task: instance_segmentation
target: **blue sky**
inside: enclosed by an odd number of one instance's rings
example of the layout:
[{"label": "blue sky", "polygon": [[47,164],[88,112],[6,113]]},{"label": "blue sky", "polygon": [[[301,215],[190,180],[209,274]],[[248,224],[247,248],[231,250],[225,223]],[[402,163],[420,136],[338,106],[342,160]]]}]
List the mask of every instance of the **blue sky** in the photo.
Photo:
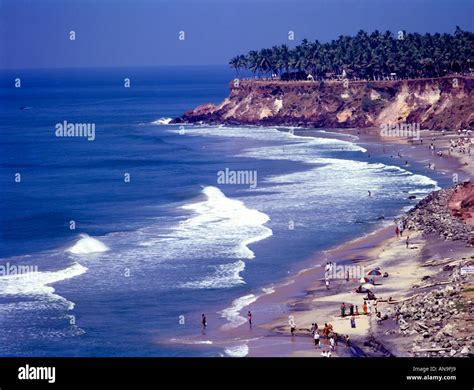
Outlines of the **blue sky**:
[{"label": "blue sky", "polygon": [[[353,34],[362,29],[370,32],[376,29],[382,31],[453,32],[456,25],[468,31],[474,31],[474,0],[225,0],[0,0],[0,68],[107,67],[136,66],[226,64],[233,55],[286,42],[291,46],[303,39],[328,41],[342,34]],[[295,42],[288,41],[288,30],[295,31]],[[75,42],[68,39],[71,29],[77,34]],[[179,31],[185,31],[185,41],[178,40]]]}]

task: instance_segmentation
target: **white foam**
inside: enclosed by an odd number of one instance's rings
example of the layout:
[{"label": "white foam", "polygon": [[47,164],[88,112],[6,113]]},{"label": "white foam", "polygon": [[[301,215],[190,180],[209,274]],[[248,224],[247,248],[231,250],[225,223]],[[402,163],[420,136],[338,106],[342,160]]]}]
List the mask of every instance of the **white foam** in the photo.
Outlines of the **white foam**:
[{"label": "white foam", "polygon": [[170,342],[175,343],[185,344],[194,345],[211,345],[214,343],[210,340],[190,340],[182,339],[172,338],[171,337]]},{"label": "white foam", "polygon": [[75,263],[66,269],[55,271],[33,272],[15,275],[9,275],[0,277],[0,295],[21,296],[43,299],[44,298],[61,301],[67,305],[68,309],[72,310],[75,305],[55,293],[55,289],[49,285],[76,277],[85,273],[87,268],[77,263]]},{"label": "white foam", "polygon": [[[285,142],[284,147],[292,148],[297,151],[300,150],[304,152],[305,147],[310,148],[335,150],[356,151],[365,152],[365,149],[351,142],[346,141],[333,138],[319,138],[310,136],[296,135],[291,132],[281,131],[275,128],[265,127],[240,127],[222,126],[218,127],[214,126],[194,126],[186,129],[187,134],[198,136],[215,136],[237,138],[247,138],[264,141],[272,141]],[[178,130],[168,130],[171,132],[178,132]],[[275,147],[281,149],[282,145]]]},{"label": "white foam", "polygon": [[149,247],[159,251],[161,258],[170,259],[178,258],[182,259],[205,258],[251,259],[255,257],[254,252],[247,247],[251,244],[264,239],[272,235],[272,230],[263,225],[270,220],[269,216],[255,209],[247,208],[241,200],[227,198],[217,187],[206,187],[201,191],[205,198],[203,201],[194,202],[180,207],[190,212],[191,216],[157,237],[142,240],[140,245]]},{"label": "white foam", "polygon": [[109,250],[107,246],[100,241],[96,239],[85,234],[81,234],[79,240],[71,247],[65,251],[75,254],[80,255],[105,252]]},{"label": "white foam", "polygon": [[245,262],[240,260],[236,262],[228,264],[223,264],[216,267],[216,272],[213,274],[201,280],[193,281],[184,283],[180,286],[184,288],[201,289],[229,288],[238,285],[245,284],[244,279],[239,275],[245,268]]},{"label": "white foam", "polygon": [[269,295],[275,292],[275,290],[274,286],[270,286],[272,287],[266,287],[262,288],[262,290],[265,295]]},{"label": "white foam", "polygon": [[244,357],[248,355],[249,351],[248,345],[244,344],[243,345],[239,345],[225,348],[224,352],[229,356],[232,357]]},{"label": "white foam", "polygon": [[231,306],[218,313],[229,322],[222,327],[224,328],[234,328],[244,324],[247,320],[246,318],[240,315],[240,311],[247,306],[251,304],[257,300],[259,297],[253,294],[249,294],[236,299],[233,301]]},{"label": "white foam", "polygon": [[157,125],[168,125],[172,120],[172,118],[166,117],[162,117],[150,123]]}]

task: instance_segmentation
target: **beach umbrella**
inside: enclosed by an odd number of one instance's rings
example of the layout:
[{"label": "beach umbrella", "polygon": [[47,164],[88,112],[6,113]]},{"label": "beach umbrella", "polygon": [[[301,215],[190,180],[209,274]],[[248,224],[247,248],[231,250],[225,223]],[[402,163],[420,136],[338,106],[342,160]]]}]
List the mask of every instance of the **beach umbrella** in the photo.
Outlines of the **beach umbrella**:
[{"label": "beach umbrella", "polygon": [[375,269],[370,271],[366,274],[369,276],[382,276],[382,273],[377,269]]},{"label": "beach umbrella", "polygon": [[363,285],[362,284],[362,288],[366,289],[367,290],[371,290],[375,288],[375,286],[373,284],[367,283]]}]

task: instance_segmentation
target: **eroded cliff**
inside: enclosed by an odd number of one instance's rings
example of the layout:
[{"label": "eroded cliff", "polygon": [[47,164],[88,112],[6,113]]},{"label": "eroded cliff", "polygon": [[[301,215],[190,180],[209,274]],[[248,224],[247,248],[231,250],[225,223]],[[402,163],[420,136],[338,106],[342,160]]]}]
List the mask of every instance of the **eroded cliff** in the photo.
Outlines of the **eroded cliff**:
[{"label": "eroded cliff", "polygon": [[278,81],[247,80],[230,83],[230,95],[219,105],[205,104],[187,112],[174,122],[196,122],[259,125],[297,125],[319,127],[370,127],[401,123],[416,123],[423,129],[456,129],[474,127],[474,78],[468,77],[454,76],[445,78],[390,81],[354,81],[350,82],[336,81],[321,82],[317,81]]}]

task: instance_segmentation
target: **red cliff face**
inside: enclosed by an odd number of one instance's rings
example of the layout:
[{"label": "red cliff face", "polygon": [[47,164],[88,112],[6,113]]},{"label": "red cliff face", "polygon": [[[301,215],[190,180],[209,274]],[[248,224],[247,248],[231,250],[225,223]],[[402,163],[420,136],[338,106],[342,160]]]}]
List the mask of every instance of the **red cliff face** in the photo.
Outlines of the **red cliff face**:
[{"label": "red cliff face", "polygon": [[380,81],[372,82],[360,81],[345,83],[341,81],[324,82],[314,81],[241,81],[235,85],[232,81],[230,96],[219,105],[205,104],[185,114],[175,122],[196,122],[259,125],[296,125],[337,128],[342,127],[370,127],[401,123],[416,123],[423,129],[454,129],[474,127],[474,78],[454,76],[445,78],[392,81]]}]

